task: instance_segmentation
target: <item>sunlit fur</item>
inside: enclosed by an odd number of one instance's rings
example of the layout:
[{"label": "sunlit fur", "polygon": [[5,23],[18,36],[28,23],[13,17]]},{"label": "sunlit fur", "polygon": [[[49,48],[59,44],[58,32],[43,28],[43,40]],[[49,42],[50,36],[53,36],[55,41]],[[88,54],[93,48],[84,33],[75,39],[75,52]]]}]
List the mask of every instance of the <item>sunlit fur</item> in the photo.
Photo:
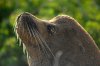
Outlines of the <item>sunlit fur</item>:
[{"label": "sunlit fur", "polygon": [[[30,66],[95,66],[99,66],[100,55],[99,50],[95,44],[95,43],[88,33],[84,30],[76,20],[71,17],[70,17],[66,15],[61,15],[56,17],[51,20],[45,21],[39,19],[32,15],[28,13],[24,13],[19,16],[18,16],[15,28],[15,30],[17,37],[20,41],[19,41],[21,45],[22,42],[23,48],[24,53],[26,51],[28,61],[29,65]],[[47,27],[47,25],[52,25],[56,27],[56,28],[49,29],[51,30],[49,31],[53,33],[48,33],[46,29]]]}]

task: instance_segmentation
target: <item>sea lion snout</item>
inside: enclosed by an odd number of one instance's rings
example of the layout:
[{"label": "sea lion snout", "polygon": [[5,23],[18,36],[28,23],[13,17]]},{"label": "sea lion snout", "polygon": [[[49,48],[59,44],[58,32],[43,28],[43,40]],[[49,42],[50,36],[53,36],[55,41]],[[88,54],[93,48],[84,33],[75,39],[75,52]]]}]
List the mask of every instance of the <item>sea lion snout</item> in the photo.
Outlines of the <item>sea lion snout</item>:
[{"label": "sea lion snout", "polygon": [[25,12],[26,13],[22,13],[22,14],[18,16],[17,21],[17,23],[19,23],[23,25],[24,23],[25,27],[26,29],[26,26],[29,26],[34,28],[35,30],[37,27],[35,20],[35,17],[29,13]]},{"label": "sea lion snout", "polygon": [[38,24],[35,23],[37,23],[36,19],[37,18],[29,13],[25,12],[26,13],[21,13],[23,14],[19,15],[17,19],[17,23],[15,27],[16,27],[16,31],[18,34],[20,38],[24,38],[22,40],[25,44],[30,45],[28,43],[32,44],[36,42],[34,41],[35,37],[36,30],[37,32],[38,30]]}]

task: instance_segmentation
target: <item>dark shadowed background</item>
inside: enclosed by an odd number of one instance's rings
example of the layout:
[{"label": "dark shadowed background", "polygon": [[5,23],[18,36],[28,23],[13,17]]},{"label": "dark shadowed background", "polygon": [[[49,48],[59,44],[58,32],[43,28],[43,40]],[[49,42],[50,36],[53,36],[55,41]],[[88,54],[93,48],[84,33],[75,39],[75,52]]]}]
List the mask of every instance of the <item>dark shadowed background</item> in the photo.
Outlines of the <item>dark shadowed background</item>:
[{"label": "dark shadowed background", "polygon": [[29,12],[33,14],[39,18],[46,19],[50,19],[60,14],[66,14],[75,18],[89,33],[93,38],[100,49],[100,0],[0,0],[0,66],[28,66],[27,63],[25,54],[24,54],[21,46],[19,46],[19,44],[16,38],[14,31],[14,27],[16,20],[17,16],[22,13],[25,12]]}]

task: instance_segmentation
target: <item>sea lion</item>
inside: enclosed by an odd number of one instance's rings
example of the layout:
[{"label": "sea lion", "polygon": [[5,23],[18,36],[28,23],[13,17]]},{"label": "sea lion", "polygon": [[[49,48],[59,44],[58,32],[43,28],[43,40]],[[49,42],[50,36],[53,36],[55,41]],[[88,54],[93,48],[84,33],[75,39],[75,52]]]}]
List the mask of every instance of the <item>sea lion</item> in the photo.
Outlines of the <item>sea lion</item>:
[{"label": "sea lion", "polygon": [[29,66],[100,66],[100,54],[99,49],[96,45],[94,41],[91,37],[77,21],[73,18],[67,15],[59,15],[50,20],[43,20],[39,19],[33,15],[29,13],[25,12],[26,13],[23,13],[17,18],[16,31],[23,44],[24,45],[25,45],[28,56],[28,60]]}]

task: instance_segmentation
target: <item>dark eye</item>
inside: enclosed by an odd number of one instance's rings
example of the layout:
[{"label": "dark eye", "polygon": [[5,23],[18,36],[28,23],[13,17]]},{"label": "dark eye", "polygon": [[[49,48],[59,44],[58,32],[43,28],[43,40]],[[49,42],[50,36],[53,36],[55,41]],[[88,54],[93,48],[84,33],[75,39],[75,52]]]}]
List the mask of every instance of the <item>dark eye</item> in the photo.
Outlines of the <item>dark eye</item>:
[{"label": "dark eye", "polygon": [[47,29],[48,33],[52,35],[52,34],[56,32],[55,27],[54,25],[47,25]]}]

